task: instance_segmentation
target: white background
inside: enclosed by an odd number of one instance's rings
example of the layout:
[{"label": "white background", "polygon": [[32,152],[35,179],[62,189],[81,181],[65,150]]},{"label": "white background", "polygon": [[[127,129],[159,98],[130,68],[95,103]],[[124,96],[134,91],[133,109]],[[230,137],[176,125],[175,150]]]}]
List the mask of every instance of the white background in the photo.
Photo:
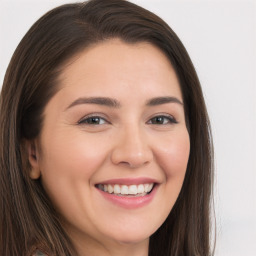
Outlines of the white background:
[{"label": "white background", "polygon": [[[256,5],[254,1],[213,1],[206,0],[194,1],[132,0],[156,13],[169,24],[182,40],[190,55],[200,78],[208,108],[213,130],[215,148],[216,168],[215,193],[215,202],[217,226],[217,243],[216,256],[252,256],[256,255],[256,134],[256,16]],[[31,1],[19,0],[0,0],[0,86],[2,83],[4,74],[12,54],[18,43],[29,28],[40,16],[50,9],[62,3],[66,3],[71,1],[49,0],[35,0]]]}]

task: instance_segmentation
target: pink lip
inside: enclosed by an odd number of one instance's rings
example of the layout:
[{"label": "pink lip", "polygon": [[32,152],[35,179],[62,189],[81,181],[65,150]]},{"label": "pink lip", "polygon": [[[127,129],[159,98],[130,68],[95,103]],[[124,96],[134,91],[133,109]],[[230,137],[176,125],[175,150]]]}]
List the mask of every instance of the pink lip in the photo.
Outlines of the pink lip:
[{"label": "pink lip", "polygon": [[[134,197],[136,196],[120,196],[106,192],[102,191],[103,190],[97,189],[97,190],[103,197],[103,198],[116,205],[127,209],[134,209],[139,208],[145,206],[150,203],[153,199],[157,191],[158,186],[159,185],[155,184],[152,191],[148,194],[144,196],[140,196]],[[109,180],[99,183],[100,184],[110,184],[129,185],[134,185],[152,183],[156,183],[155,180],[147,178],[139,178],[135,179],[115,179]]]},{"label": "pink lip", "polygon": [[142,178],[123,178],[107,180],[97,183],[100,184],[108,184],[115,185],[113,184],[126,185],[135,185],[144,184],[155,183],[159,183],[154,179],[144,177],[140,177]]}]

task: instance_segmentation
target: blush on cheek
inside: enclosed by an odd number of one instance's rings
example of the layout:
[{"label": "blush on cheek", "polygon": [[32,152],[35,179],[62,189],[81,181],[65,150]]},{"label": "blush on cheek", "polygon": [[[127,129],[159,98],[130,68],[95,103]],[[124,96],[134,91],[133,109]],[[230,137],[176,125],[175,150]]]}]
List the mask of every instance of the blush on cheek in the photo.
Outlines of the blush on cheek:
[{"label": "blush on cheek", "polygon": [[166,177],[171,177],[179,175],[184,176],[186,171],[189,157],[190,149],[189,137],[185,135],[185,136],[178,139],[173,140],[166,143],[165,147],[162,147],[158,150],[160,151],[158,155],[159,159],[159,163],[160,163],[162,168],[165,172]]}]

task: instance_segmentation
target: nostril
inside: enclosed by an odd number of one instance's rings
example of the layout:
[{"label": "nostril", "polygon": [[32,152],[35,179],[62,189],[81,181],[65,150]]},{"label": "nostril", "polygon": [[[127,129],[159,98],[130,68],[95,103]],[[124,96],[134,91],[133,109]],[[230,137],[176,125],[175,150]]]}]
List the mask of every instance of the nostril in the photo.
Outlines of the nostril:
[{"label": "nostril", "polygon": [[128,162],[126,161],[122,161],[118,164],[121,165],[125,166],[124,167],[126,166],[133,169],[146,165],[150,162],[148,161],[144,161],[146,162],[142,161],[132,161]]},{"label": "nostril", "polygon": [[111,153],[111,160],[114,164],[119,165],[126,166],[132,168],[137,168],[141,166],[143,166],[151,162],[153,158],[153,154],[150,147],[148,147],[146,142],[139,141],[136,137],[137,136],[133,137],[127,135],[125,139],[126,140],[120,140],[119,144],[114,147],[112,152]]}]

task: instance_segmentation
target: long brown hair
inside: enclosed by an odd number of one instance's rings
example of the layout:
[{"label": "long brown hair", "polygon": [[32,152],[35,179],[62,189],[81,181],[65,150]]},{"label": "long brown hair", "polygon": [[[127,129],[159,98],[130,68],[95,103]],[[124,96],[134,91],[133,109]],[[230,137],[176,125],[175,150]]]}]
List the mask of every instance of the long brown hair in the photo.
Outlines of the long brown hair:
[{"label": "long brown hair", "polygon": [[74,256],[76,253],[68,236],[64,231],[52,204],[42,186],[40,180],[32,180],[28,175],[30,168],[24,148],[24,141],[36,138],[40,133],[43,122],[43,111],[48,101],[59,89],[58,77],[67,61],[86,47],[113,38],[118,38],[127,43],[148,42],[156,46],[166,54],[175,70],[179,80],[184,101],[186,122],[190,137],[191,150],[184,183],[179,196],[173,208],[165,222],[150,239],[149,256],[210,256],[210,217],[213,175],[212,142],[208,117],[199,81],[192,63],[183,45],[177,36],[167,24],[156,15],[130,2],[121,0],[92,0],[87,2],[63,5],[54,9],[46,14],[35,23],[24,37],[18,46],[11,60],[5,76],[0,99],[0,256],[31,255],[35,245],[50,255],[59,255]]}]

